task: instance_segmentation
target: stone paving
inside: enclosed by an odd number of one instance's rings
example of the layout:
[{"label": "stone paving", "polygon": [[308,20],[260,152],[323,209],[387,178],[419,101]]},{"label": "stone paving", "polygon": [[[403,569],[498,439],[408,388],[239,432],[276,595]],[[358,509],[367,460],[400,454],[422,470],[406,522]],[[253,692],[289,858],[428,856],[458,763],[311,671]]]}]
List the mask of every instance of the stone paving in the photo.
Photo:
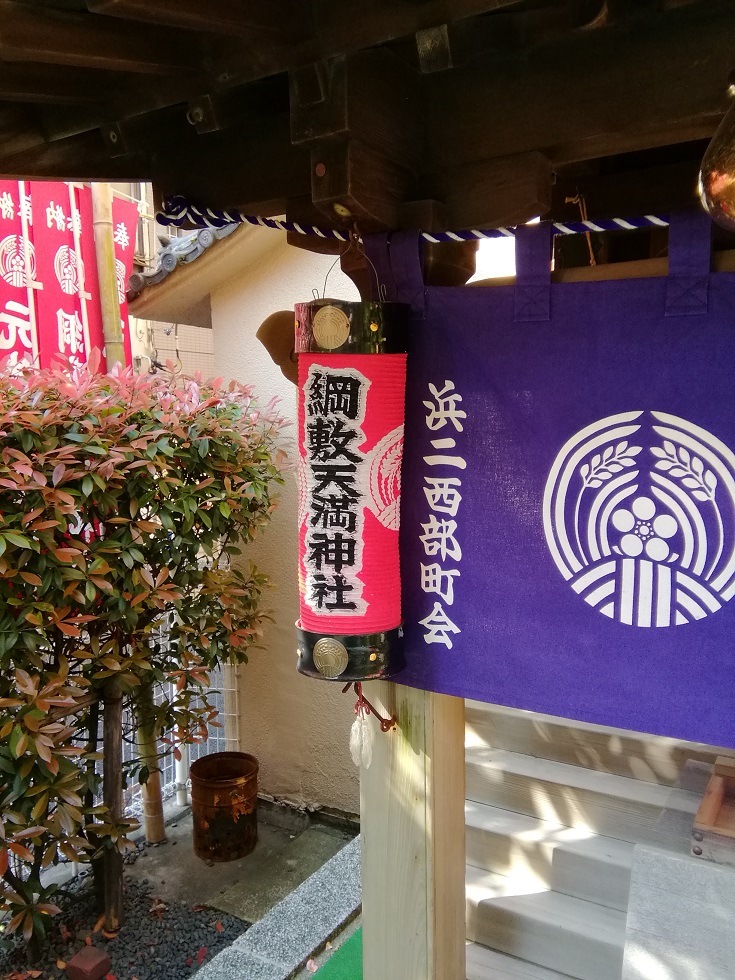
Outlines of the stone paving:
[{"label": "stone paving", "polygon": [[335,946],[350,934],[360,910],[360,844],[354,833],[357,828],[280,805],[266,803],[258,806],[258,843],[253,853],[237,861],[213,864],[195,857],[191,842],[191,814],[183,811],[167,827],[167,841],[159,846],[147,847],[125,874],[153,888],[162,901],[210,906],[250,924],[250,929],[200,968],[195,980],[285,980],[290,977],[311,975],[304,967],[309,958],[320,964],[331,955],[331,945]]},{"label": "stone paving", "polygon": [[319,951],[359,913],[361,900],[360,873],[360,840],[356,838],[348,843],[333,857],[265,915],[245,933],[197,972],[196,980],[280,980],[292,978],[314,953]]}]

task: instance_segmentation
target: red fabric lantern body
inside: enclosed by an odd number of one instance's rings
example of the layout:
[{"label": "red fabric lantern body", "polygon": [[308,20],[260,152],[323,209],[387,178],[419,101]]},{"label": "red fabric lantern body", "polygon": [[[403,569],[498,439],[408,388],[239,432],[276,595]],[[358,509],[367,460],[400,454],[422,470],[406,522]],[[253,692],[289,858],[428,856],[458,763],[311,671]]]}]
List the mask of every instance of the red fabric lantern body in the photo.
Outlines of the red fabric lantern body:
[{"label": "red fabric lantern body", "polygon": [[296,307],[299,360],[299,468],[300,490],[299,580],[300,620],[298,624],[299,671],[315,676],[345,681],[387,676],[402,668],[399,550],[400,469],[402,457],[406,362],[405,341],[408,313],[403,305],[371,303],[350,304],[328,299]]}]

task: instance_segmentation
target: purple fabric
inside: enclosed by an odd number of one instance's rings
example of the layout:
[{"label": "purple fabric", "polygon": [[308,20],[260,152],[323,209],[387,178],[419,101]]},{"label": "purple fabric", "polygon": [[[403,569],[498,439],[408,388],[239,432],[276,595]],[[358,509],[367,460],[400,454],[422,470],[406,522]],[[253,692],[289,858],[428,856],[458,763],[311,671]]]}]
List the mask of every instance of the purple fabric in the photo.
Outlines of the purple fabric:
[{"label": "purple fabric", "polygon": [[[671,221],[672,278],[549,285],[547,229],[532,229],[522,238],[519,286],[425,290],[425,322],[415,333],[409,364],[401,528],[403,607],[408,667],[398,680],[412,686],[608,725],[735,747],[735,599],[735,413],[735,274],[708,274],[709,220],[697,213]],[[408,276],[390,298],[415,300],[417,281]],[[393,252],[417,247],[405,239]]]}]

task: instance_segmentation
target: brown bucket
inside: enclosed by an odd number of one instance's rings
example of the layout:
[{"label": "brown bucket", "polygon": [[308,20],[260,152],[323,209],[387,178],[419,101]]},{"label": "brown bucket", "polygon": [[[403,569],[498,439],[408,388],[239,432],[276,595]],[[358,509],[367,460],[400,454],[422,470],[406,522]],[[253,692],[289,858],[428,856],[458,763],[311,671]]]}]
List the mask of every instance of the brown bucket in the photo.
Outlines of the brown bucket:
[{"label": "brown bucket", "polygon": [[253,756],[239,752],[222,752],[205,756],[195,761],[190,768],[192,796],[193,844],[195,854],[202,859],[217,862],[224,862],[240,858],[250,853],[257,843],[257,818],[256,811],[258,762]]}]

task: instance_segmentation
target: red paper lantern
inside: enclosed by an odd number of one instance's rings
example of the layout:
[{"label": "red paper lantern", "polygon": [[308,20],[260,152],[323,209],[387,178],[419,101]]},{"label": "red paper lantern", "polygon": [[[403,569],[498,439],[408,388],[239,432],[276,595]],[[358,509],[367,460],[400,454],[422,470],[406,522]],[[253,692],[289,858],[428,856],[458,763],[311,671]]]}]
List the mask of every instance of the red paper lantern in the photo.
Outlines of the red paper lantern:
[{"label": "red paper lantern", "polygon": [[296,305],[296,347],[299,364],[299,466],[300,492],[298,668],[304,674],[347,682],[387,676],[403,668],[399,555],[400,468],[402,460],[407,339],[410,309],[402,303],[348,303],[329,299]]}]

